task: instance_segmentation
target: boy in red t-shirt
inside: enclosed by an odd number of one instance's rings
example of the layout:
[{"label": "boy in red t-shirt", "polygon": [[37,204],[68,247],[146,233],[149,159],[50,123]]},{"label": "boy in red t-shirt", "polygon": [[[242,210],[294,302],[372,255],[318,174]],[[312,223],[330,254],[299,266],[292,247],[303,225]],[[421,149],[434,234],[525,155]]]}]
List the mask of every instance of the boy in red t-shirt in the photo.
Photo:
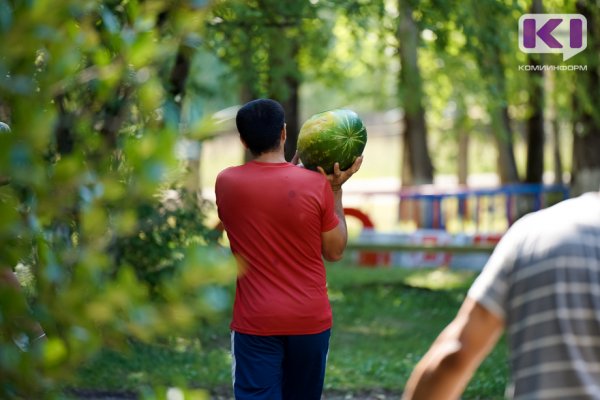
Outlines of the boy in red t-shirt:
[{"label": "boy in red t-shirt", "polygon": [[254,156],[253,160],[241,166],[227,168],[218,175],[215,188],[219,216],[227,233],[232,251],[240,263],[240,274],[237,281],[232,323],[232,373],[236,399],[321,399],[332,319],[326,284],[326,276],[323,260],[336,261],[342,257],[347,242],[347,232],[342,203],[342,184],[360,168],[362,156],[347,171],[341,171],[336,163],[333,174],[316,173],[287,162],[284,157],[286,134],[283,109],[279,103],[269,99],[259,99],[247,103],[237,112],[236,123],[242,142]]}]

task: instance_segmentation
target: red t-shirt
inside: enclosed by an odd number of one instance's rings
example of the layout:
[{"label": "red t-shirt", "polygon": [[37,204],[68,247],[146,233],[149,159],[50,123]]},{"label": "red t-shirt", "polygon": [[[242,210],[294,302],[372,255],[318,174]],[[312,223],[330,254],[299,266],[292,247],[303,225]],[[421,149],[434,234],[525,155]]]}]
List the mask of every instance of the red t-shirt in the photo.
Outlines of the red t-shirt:
[{"label": "red t-shirt", "polygon": [[241,271],[238,277],[231,329],[241,333],[257,335],[290,335],[319,333],[331,327],[332,319],[326,284],[326,274],[321,254],[321,233],[335,228],[339,222],[334,210],[334,198],[329,183],[321,174],[301,168],[289,163],[266,163],[251,161],[242,166],[232,167],[221,172],[217,178],[215,189],[219,216],[227,233],[232,251],[237,257]]}]

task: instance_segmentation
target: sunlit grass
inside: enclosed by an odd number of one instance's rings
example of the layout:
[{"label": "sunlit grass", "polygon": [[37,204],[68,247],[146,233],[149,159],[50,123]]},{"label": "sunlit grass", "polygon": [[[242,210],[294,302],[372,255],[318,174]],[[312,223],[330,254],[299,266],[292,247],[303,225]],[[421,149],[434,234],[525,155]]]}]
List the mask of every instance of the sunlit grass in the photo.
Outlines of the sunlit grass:
[{"label": "sunlit grass", "polygon": [[405,283],[411,286],[425,288],[432,290],[447,290],[464,288],[467,282],[470,282],[474,275],[472,271],[455,271],[445,268],[440,268],[433,270],[427,270],[415,272],[411,274],[405,279]]}]

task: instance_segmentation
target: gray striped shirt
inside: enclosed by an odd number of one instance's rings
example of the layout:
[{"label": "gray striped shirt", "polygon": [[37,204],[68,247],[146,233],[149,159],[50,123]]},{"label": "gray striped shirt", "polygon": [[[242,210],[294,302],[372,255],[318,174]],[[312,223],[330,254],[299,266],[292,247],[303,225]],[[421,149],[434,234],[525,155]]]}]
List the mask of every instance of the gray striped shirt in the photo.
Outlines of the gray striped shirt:
[{"label": "gray striped shirt", "polygon": [[507,397],[518,399],[600,399],[600,194],[589,193],[579,197],[567,200],[544,210],[525,216],[512,226],[498,245],[486,266],[467,294],[489,310],[505,320],[510,355],[511,383],[507,389]]}]

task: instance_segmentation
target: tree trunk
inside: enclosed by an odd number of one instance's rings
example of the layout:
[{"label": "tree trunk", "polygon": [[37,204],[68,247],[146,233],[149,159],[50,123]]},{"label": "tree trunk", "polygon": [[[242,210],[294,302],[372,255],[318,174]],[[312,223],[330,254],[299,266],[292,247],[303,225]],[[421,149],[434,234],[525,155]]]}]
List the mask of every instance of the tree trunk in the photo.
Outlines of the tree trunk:
[{"label": "tree trunk", "polygon": [[[240,77],[241,82],[240,97],[240,103],[243,105],[253,100],[263,97],[259,89],[259,79],[256,64],[255,66],[252,59],[253,53],[252,43],[246,42],[244,48],[239,52],[240,60],[242,67]],[[247,162],[253,159],[254,157],[248,148],[244,148],[243,161]]]},{"label": "tree trunk", "polygon": [[282,104],[286,113],[287,139],[285,145],[285,157],[289,162],[295,154],[297,147],[298,134],[300,129],[299,116],[299,90],[300,82],[296,79],[290,77],[288,80],[290,94],[288,98],[282,101]]},{"label": "tree trunk", "polygon": [[552,138],[552,157],[553,161],[554,183],[557,184],[563,184],[563,169],[560,138],[561,137],[559,116],[557,108],[556,89],[555,80],[556,82],[556,73],[552,72],[547,77],[548,88],[546,92],[554,94],[548,97],[548,118],[550,122],[550,130]]},{"label": "tree trunk", "polygon": [[425,119],[425,111],[423,105],[423,91],[417,56],[418,42],[420,33],[412,15],[413,10],[407,0],[399,0],[400,19],[398,25],[397,35],[399,42],[399,53],[401,66],[399,84],[399,92],[404,110],[404,131],[403,136],[404,148],[403,155],[408,157],[408,161],[403,161],[404,168],[409,167],[411,171],[402,173],[403,178],[402,185],[410,185],[431,184],[433,180],[433,168],[427,145],[427,131]]},{"label": "tree trunk", "polygon": [[471,127],[471,122],[468,115],[467,108],[463,95],[457,89],[453,95],[456,106],[456,110],[454,118],[454,132],[458,139],[457,158],[457,176],[459,185],[468,185],[469,165],[469,131]]},{"label": "tree trunk", "polygon": [[181,106],[185,92],[187,80],[190,72],[193,49],[182,43],[179,47],[174,66],[172,68],[169,80],[169,91],[172,99],[180,106]]},{"label": "tree trunk", "polygon": [[577,195],[589,191],[598,191],[600,186],[600,116],[596,108],[600,101],[600,62],[598,54],[600,54],[600,27],[599,22],[600,16],[597,6],[590,4],[595,2],[579,0],[576,5],[577,11],[586,17],[588,26],[588,48],[583,54],[587,54],[587,71],[580,71],[576,74],[576,91],[573,99],[574,111],[574,129],[572,179],[572,195]]},{"label": "tree trunk", "polygon": [[[181,120],[182,112],[182,107],[186,92],[186,87],[190,71],[193,54],[193,49],[183,43],[180,43],[174,64],[171,70],[169,81],[169,89],[170,101],[174,108],[175,116],[174,114],[177,130],[182,128]],[[200,168],[200,150],[196,154],[192,151],[187,156],[186,162],[187,174],[185,185],[186,189],[198,196],[198,200],[200,201],[201,190],[202,186]],[[191,143],[190,145],[195,145],[200,146],[200,143]],[[183,127],[184,131],[189,128]]]},{"label": "tree trunk", "polygon": [[459,185],[467,185],[468,181],[469,168],[468,161],[469,135],[464,129],[460,128],[458,135],[458,158],[457,162],[458,166],[458,181]]},{"label": "tree trunk", "polygon": [[[499,177],[502,184],[519,182],[513,147],[513,136],[508,109],[508,98],[506,86],[506,76],[504,64],[502,59],[503,49],[498,40],[481,40],[480,37],[478,42],[473,41],[472,45],[476,51],[475,56],[486,87],[487,95],[487,108],[491,121],[491,127],[496,145],[498,157],[497,164]],[[478,28],[482,30],[480,34],[492,37],[500,37],[502,27],[497,24],[483,24]],[[482,2],[471,2],[475,6]],[[468,40],[477,39],[477,37],[469,37]]]},{"label": "tree trunk", "polygon": [[[529,74],[530,80],[529,101],[530,115],[527,121],[527,158],[525,182],[530,183],[541,183],[543,179],[544,165],[544,146],[545,140],[544,117],[544,75],[543,71],[534,70]],[[531,9],[531,13],[543,13],[543,9],[541,0],[534,0]],[[536,66],[540,65],[540,59],[538,55],[530,55],[528,58],[530,64]]]},{"label": "tree trunk", "polygon": [[502,184],[515,183],[519,182],[518,173],[513,148],[513,135],[510,123],[510,118],[508,112],[508,106],[495,104],[492,108],[491,112],[492,124],[494,131],[494,135],[498,151],[498,172],[500,176],[500,180]]},{"label": "tree trunk", "polygon": [[65,101],[66,103],[65,95],[61,94],[54,99],[58,109],[58,117],[54,132],[56,145],[56,151],[63,156],[72,153],[74,146],[75,139],[72,127],[73,127],[73,117],[69,111],[66,108]]},{"label": "tree trunk", "polygon": [[488,110],[491,120],[491,125],[498,152],[498,173],[502,184],[513,183],[519,182],[518,172],[517,170],[513,147],[513,135],[510,118],[508,111],[508,104],[506,90],[506,78],[503,64],[500,56],[501,50],[494,42],[490,44],[479,63],[484,72],[490,76],[487,78],[488,102]]},{"label": "tree trunk", "polygon": [[561,153],[560,148],[560,125],[556,116],[552,121],[552,135],[553,139],[552,143],[553,151],[554,182],[556,184],[563,184],[563,170]]},{"label": "tree trunk", "polygon": [[116,150],[118,146],[118,133],[129,116],[130,110],[129,105],[133,92],[133,88],[125,83],[121,83],[116,92],[114,97],[104,104],[102,113],[103,121],[100,132],[108,149],[112,150]]},{"label": "tree trunk", "polygon": [[402,149],[401,172],[401,186],[411,186],[413,181],[414,181],[413,176],[412,169],[410,161],[410,152],[408,143],[406,137],[406,128],[404,128],[404,132],[402,135]]},{"label": "tree trunk", "polygon": [[290,161],[296,152],[299,127],[299,98],[300,72],[298,62],[298,55],[300,47],[297,38],[291,37],[278,29],[273,29],[270,36],[270,53],[269,96],[280,103],[284,107],[287,130],[287,139],[285,145],[285,156],[286,160]]},{"label": "tree trunk", "polygon": [[[541,183],[543,179],[544,165],[544,146],[545,140],[544,117],[543,109],[544,105],[543,97],[544,93],[543,88],[543,71],[531,71],[531,88],[529,92],[530,98],[529,102],[531,114],[527,121],[527,158],[525,182],[530,183]],[[532,65],[540,65],[534,58],[529,58]]]},{"label": "tree trunk", "polygon": [[[242,105],[259,97],[254,93],[249,84],[242,84],[240,92],[240,100]],[[248,148],[244,148],[244,162],[247,162],[253,159],[254,157]],[[241,141],[240,144],[241,146]]]},{"label": "tree trunk", "polygon": [[575,128],[573,146],[573,155],[572,190],[572,194],[575,195],[590,191],[596,191],[600,189],[600,126],[590,118],[581,117],[575,124]]}]

